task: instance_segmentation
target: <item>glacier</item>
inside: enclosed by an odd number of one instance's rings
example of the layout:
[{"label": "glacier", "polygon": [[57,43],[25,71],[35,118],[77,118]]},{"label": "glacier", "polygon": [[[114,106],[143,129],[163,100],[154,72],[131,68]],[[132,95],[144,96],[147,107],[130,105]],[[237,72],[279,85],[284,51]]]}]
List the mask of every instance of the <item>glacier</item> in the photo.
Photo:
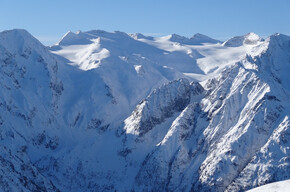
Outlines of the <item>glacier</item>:
[{"label": "glacier", "polygon": [[289,118],[290,110],[290,37],[282,34],[274,34],[264,39],[253,33],[231,38],[224,42],[199,34],[189,38],[174,34],[161,37],[152,37],[141,34],[128,34],[120,31],[108,32],[100,30],[68,32],[55,45],[46,47],[24,29],[1,31],[0,36],[0,160],[0,185],[2,191],[216,191],[243,191],[274,182],[290,179],[290,122]]}]

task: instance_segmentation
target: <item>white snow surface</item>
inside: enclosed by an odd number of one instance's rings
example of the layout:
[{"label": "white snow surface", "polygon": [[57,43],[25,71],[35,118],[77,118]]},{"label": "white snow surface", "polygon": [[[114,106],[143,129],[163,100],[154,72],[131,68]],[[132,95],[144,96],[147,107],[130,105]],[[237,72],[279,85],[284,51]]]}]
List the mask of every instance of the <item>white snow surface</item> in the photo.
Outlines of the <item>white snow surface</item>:
[{"label": "white snow surface", "polygon": [[[79,32],[76,34],[72,32],[68,32],[56,45],[52,47],[53,53],[60,55],[68,59],[72,65],[76,65],[83,70],[88,70],[98,68],[102,63],[107,61],[116,63],[125,62],[132,65],[145,62],[153,64],[154,68],[162,66],[178,71],[191,78],[198,81],[206,80],[215,76],[227,67],[231,66],[242,59],[247,55],[251,55],[255,54],[264,47],[259,46],[263,43],[255,33],[250,33],[240,38],[245,42],[242,46],[226,46],[227,43],[222,44],[218,41],[201,34],[196,34],[191,38],[180,36],[176,34],[157,38],[147,37],[141,34],[133,34],[129,35],[121,32],[108,32],[96,30],[97,31]],[[138,57],[138,61],[136,61],[135,57]]]},{"label": "white snow surface", "polygon": [[290,187],[290,180],[284,180],[286,181],[275,182],[270,184],[264,185],[250,190],[247,192],[284,192],[289,191]]},{"label": "white snow surface", "polygon": [[277,33],[264,40],[253,33],[231,39],[223,43],[200,34],[187,38],[175,34],[163,37],[150,37],[140,34],[128,34],[121,32],[109,32],[98,30],[77,33],[69,32],[54,46],[45,47],[25,30],[12,30],[0,32],[0,184],[3,191],[208,191],[243,191],[272,182],[289,179],[290,133],[290,81],[288,73],[290,69],[290,37]]}]

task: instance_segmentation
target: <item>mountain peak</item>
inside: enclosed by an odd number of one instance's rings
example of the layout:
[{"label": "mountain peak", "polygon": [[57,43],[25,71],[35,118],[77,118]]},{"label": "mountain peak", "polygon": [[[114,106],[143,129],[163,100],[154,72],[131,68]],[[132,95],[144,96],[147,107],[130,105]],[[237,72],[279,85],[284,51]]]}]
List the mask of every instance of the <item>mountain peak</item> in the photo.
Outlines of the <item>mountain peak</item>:
[{"label": "mountain peak", "polygon": [[244,43],[247,44],[256,44],[261,41],[263,40],[260,36],[252,32],[249,33],[244,36],[245,38]]},{"label": "mountain peak", "polygon": [[194,34],[192,38],[197,37],[209,37],[200,33],[195,33],[197,34]]},{"label": "mountain peak", "polygon": [[23,29],[12,29],[10,30],[6,30],[1,32],[1,34],[15,34],[26,35],[30,35],[31,36],[29,32],[27,30]]},{"label": "mountain peak", "polygon": [[245,35],[241,36],[236,36],[226,41],[223,45],[227,47],[239,47],[245,45],[255,45],[264,40],[258,35],[252,32],[250,32]]},{"label": "mountain peak", "polygon": [[190,43],[189,42],[189,38],[176,34],[172,34],[169,36],[169,40],[175,42],[186,44]]},{"label": "mountain peak", "polygon": [[84,37],[83,33],[81,31],[77,31],[77,33],[71,32],[73,31],[68,31],[61,39],[56,45],[62,46],[73,45],[80,45],[92,43],[88,38]]},{"label": "mountain peak", "polygon": [[39,40],[38,40],[34,37],[27,31],[24,29],[14,29],[10,30],[2,31],[0,34],[0,45],[4,46],[5,48],[11,52],[17,52],[22,49],[22,47],[26,46],[27,47],[37,47],[41,49],[44,49],[44,47]]},{"label": "mountain peak", "polygon": [[190,45],[201,45],[205,43],[210,43],[215,44],[220,42],[220,41],[213,39],[205,35],[203,35],[199,33],[198,33],[193,36],[194,37],[188,38],[184,36],[181,36],[177,34],[171,34],[169,40],[171,41],[180,43]]},{"label": "mountain peak", "polygon": [[221,41],[215,39],[211,39],[213,38],[207,36],[200,33],[196,33],[195,36],[194,34],[192,38],[191,36],[191,41],[193,41],[197,44],[210,43],[217,44],[215,43],[220,43]]},{"label": "mountain peak", "polygon": [[11,30],[6,30],[1,32],[0,35],[2,41],[6,40],[7,41],[14,41],[22,39],[23,40],[29,40],[33,39],[35,42],[35,40],[38,41],[37,39],[32,36],[29,32],[24,29],[13,29]]},{"label": "mountain peak", "polygon": [[280,42],[280,44],[283,43],[288,43],[286,42],[290,41],[290,37],[286,35],[280,33],[276,33],[272,35],[268,38],[268,41],[273,41],[271,42],[277,41],[275,42]]},{"label": "mountain peak", "polygon": [[131,37],[136,40],[139,39],[143,39],[151,40],[155,39],[151,36],[145,36],[144,34],[140,33],[133,33],[135,34],[130,34]]}]

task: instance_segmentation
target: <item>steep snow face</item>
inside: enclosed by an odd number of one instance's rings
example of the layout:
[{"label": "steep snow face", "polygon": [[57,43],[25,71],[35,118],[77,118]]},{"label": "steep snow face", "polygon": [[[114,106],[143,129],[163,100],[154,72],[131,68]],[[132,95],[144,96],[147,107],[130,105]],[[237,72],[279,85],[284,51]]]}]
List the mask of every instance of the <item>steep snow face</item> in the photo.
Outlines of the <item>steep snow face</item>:
[{"label": "steep snow face", "polygon": [[53,191],[57,190],[50,180],[46,179],[33,164],[32,160],[36,156],[40,156],[50,153],[59,146],[59,139],[58,130],[60,127],[58,123],[56,112],[58,108],[59,101],[64,89],[63,83],[59,78],[59,65],[61,65],[55,57],[37,40],[24,30],[13,30],[0,32],[0,71],[1,75],[0,82],[0,117],[1,125],[0,129],[1,157],[1,177],[2,189],[5,191],[32,191],[36,190]]},{"label": "steep snow face", "polygon": [[[290,47],[290,37],[280,34],[275,34],[266,39],[266,43],[268,44],[268,48],[262,56],[260,60],[257,61],[260,65],[263,71],[268,71],[274,77],[275,81],[282,85],[286,89],[290,90],[290,84],[289,86],[290,78],[288,71],[290,70],[290,66],[289,61],[290,57],[289,53]],[[271,81],[270,78],[269,81]]]},{"label": "steep snow face", "polygon": [[[193,156],[201,153],[202,149],[200,148],[201,142],[197,140],[198,137],[202,137],[199,133],[207,123],[207,118],[206,114],[202,112],[201,108],[198,103],[192,102],[182,111],[172,123],[167,133],[161,138],[161,142],[158,143],[152,152],[148,154],[142,163],[134,182],[134,190],[141,191],[190,191],[192,180],[196,174],[200,160],[191,161]],[[205,124],[198,124],[198,122],[202,122]]]},{"label": "steep snow face", "polygon": [[[253,169],[251,161],[256,158],[257,153],[264,145],[273,146],[273,144],[265,144],[276,138],[276,141],[288,134],[282,133],[289,128],[289,113],[287,101],[289,94],[286,98],[278,93],[275,85],[273,87],[266,83],[263,75],[258,75],[253,71],[245,69],[242,62],[225,71],[218,77],[208,82],[205,86],[208,90],[208,94],[201,100],[200,104],[189,104],[175,120],[162,140],[152,152],[146,158],[142,164],[135,181],[134,190],[157,191],[169,190],[202,191],[237,191],[247,189],[271,181],[284,179],[290,176],[283,172],[288,169],[289,164],[284,162],[286,157],[289,153],[286,142],[280,152],[274,148],[266,152],[266,154],[277,154],[271,162],[271,166],[267,160],[254,161],[252,164],[258,167]],[[266,177],[259,177],[256,173],[256,169],[260,169],[259,175],[265,175]],[[276,130],[275,136],[271,136],[274,130]],[[279,177],[278,172],[282,174]],[[157,173],[158,177],[153,173]],[[283,146],[279,144],[276,146]]]},{"label": "steep snow face", "polygon": [[262,148],[258,150],[256,154],[251,160],[250,162],[228,188],[229,190],[246,189],[252,188],[252,186],[258,186],[263,185],[271,182],[284,180],[289,178],[289,163],[287,162],[289,158],[289,134],[290,126],[289,115],[283,118],[285,119],[281,119],[278,125],[277,129],[275,129],[268,140]]},{"label": "steep snow face", "polygon": [[[140,169],[136,178],[134,189],[147,191],[154,190],[174,190],[223,191],[236,191],[248,189],[268,182],[290,178],[287,172],[289,164],[286,160],[289,152],[286,133],[289,128],[289,93],[287,86],[283,86],[280,81],[275,80],[275,75],[268,65],[273,65],[268,60],[260,59],[268,56],[268,52],[272,49],[268,46],[275,42],[270,41],[256,53],[247,57],[243,60],[213,79],[208,81],[204,86],[208,93],[200,103],[200,107],[190,104],[173,123],[171,127],[157,147],[147,156]],[[151,174],[157,171],[158,178]],[[290,54],[284,52],[283,57]]]},{"label": "steep snow face", "polygon": [[161,123],[167,118],[172,116],[175,112],[179,112],[183,110],[189,103],[191,99],[191,92],[194,91],[195,95],[201,95],[203,90],[201,86],[197,83],[196,85],[190,85],[187,79],[180,79],[182,80],[175,81],[163,86],[156,90],[151,93],[145,100],[141,101],[129,118],[126,119],[124,128],[127,134],[133,134],[142,136],[152,129],[156,125]]},{"label": "steep snow face", "polygon": [[[16,126],[17,127],[23,123],[31,127],[35,118],[39,126],[40,122],[48,120],[42,117],[50,118],[48,113],[53,113],[52,109],[57,109],[60,96],[63,91],[63,84],[59,78],[59,61],[37,40],[24,30],[13,30],[0,33],[0,37],[1,81],[1,104],[3,112],[2,114],[3,118],[22,118],[23,122],[15,121],[10,122],[12,127],[14,123],[21,123]],[[25,130],[21,130],[25,134]]]},{"label": "steep snow face", "polygon": [[[199,173],[200,175],[200,184],[195,184],[195,189],[201,187],[205,189],[209,189],[215,185],[219,186],[214,190],[224,191],[226,186],[230,185],[252,158],[256,153],[267,141],[270,136],[272,131],[276,128],[285,111],[283,104],[280,100],[275,100],[275,92],[270,90],[275,87],[270,87],[263,79],[252,72],[236,66],[228,75],[224,75],[218,82],[225,84],[217,89],[213,90],[210,97],[206,98],[201,102],[204,102],[205,109],[209,114],[211,121],[208,127],[204,131],[206,143],[208,143],[208,153],[209,153],[200,167]],[[229,187],[229,191],[233,190]]]},{"label": "steep snow face", "polygon": [[[30,161],[26,153],[26,149],[24,146],[17,152],[6,147],[1,144],[1,153],[0,157],[1,173],[0,172],[1,178],[1,191],[23,191],[27,192],[34,191],[47,191],[51,192],[55,191],[59,191],[51,182],[51,181],[44,177],[38,170]],[[19,142],[19,138],[15,141]],[[14,141],[12,145],[16,145]]]}]

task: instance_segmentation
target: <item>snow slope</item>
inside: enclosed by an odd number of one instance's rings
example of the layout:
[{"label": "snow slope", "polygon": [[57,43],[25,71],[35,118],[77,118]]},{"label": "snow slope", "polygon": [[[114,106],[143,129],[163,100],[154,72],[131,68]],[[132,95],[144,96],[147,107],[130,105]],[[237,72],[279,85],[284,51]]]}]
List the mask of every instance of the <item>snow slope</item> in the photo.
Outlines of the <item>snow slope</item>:
[{"label": "snow slope", "polygon": [[290,188],[290,180],[286,180],[286,181],[275,182],[273,183],[258,187],[254,189],[249,190],[248,192],[284,192],[289,190]]},{"label": "snow slope", "polygon": [[288,74],[290,63],[290,37],[276,33],[265,40],[252,33],[240,37],[236,37],[223,43],[200,34],[187,38],[175,34],[163,37],[148,37],[141,34],[128,34],[121,32],[109,32],[98,30],[77,33],[69,32],[55,45],[49,48],[45,47],[25,30],[12,30],[0,32],[0,142],[1,146],[0,161],[1,165],[0,182],[3,191],[208,191],[242,191],[271,182],[289,179],[290,91]]},{"label": "snow slope", "polygon": [[[158,70],[169,69],[180,72],[198,81],[207,79],[214,76],[222,71],[226,67],[240,60],[248,54],[256,53],[255,49],[263,42],[250,43],[246,43],[245,46],[233,47],[229,47],[220,43],[220,41],[214,40],[201,34],[197,34],[190,38],[183,37],[175,34],[158,38],[146,37],[140,34],[130,35],[120,32],[116,32],[112,33],[98,30],[94,31],[82,32],[75,34],[71,32],[67,33],[58,44],[52,47],[53,52],[70,60],[72,65],[75,65],[84,70],[98,68],[102,62],[106,63],[106,61],[117,63],[126,62],[132,65],[136,65],[136,63],[151,63],[154,68],[158,67]],[[252,37],[248,35],[248,40],[246,42],[250,41]],[[257,37],[253,34],[251,35]]]}]

